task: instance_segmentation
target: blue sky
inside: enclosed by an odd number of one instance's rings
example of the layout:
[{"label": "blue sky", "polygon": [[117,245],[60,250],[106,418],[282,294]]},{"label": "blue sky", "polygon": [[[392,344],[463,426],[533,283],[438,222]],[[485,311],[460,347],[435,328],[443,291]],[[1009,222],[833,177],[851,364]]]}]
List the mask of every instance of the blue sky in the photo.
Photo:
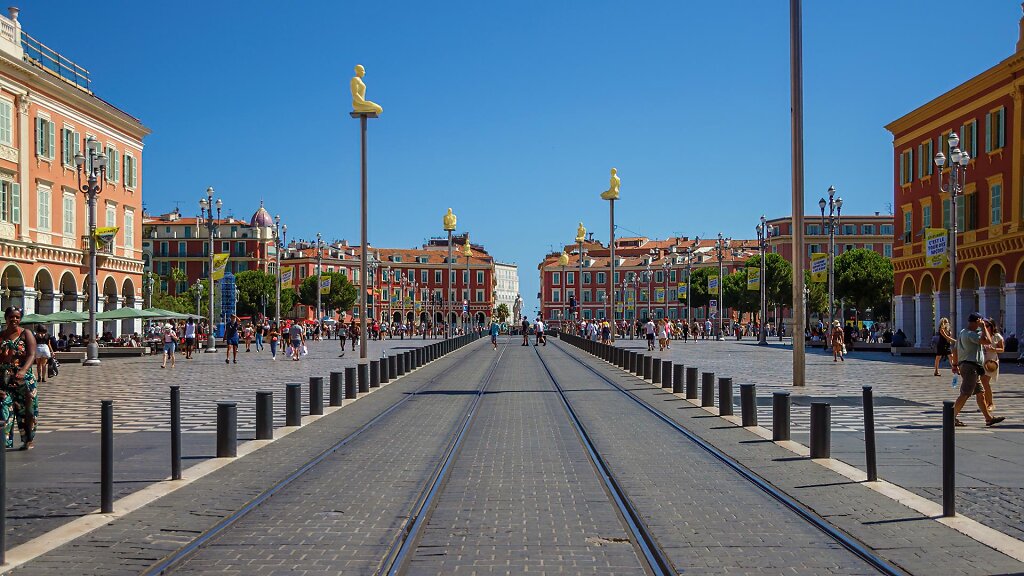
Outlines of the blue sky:
[{"label": "blue sky", "polygon": [[[23,29],[91,71],[95,93],[143,120],[150,129],[142,167],[145,205],[152,212],[196,212],[198,199],[211,184],[236,216],[248,218],[262,200],[289,225],[289,236],[358,240],[359,123],[349,117],[348,81],[357,62],[366,66],[367,96],[385,108],[370,130],[370,241],[379,246],[412,247],[441,232],[441,217],[449,205],[459,217],[459,226],[500,260],[517,263],[527,311],[536,308],[537,264],[550,247],[572,241],[578,220],[607,241],[607,204],[598,198],[613,165],[622,177],[622,196],[615,209],[621,234],[751,237],[758,217],[790,213],[790,170],[788,1],[656,2],[373,2],[363,3],[316,1],[103,2],[93,11],[80,2],[49,0],[20,3]],[[830,184],[836,186],[849,213],[887,212],[892,201],[891,139],[883,125],[1013,53],[1021,10],[1017,2],[881,1],[804,3],[806,206],[810,211]]]}]

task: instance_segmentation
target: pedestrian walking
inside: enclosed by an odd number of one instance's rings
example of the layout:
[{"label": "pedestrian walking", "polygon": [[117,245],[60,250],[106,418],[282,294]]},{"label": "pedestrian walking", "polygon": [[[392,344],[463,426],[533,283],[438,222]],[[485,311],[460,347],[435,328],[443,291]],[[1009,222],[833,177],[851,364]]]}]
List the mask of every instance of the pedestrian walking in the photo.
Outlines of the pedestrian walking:
[{"label": "pedestrian walking", "polygon": [[272,360],[276,362],[276,356],[281,336],[278,324],[279,323],[275,322],[270,325],[268,336],[270,343],[270,348]]},{"label": "pedestrian walking", "polygon": [[992,426],[1005,420],[1006,418],[993,416],[985,400],[984,388],[981,382],[981,376],[984,372],[984,346],[992,344],[991,336],[980,314],[975,312],[968,315],[967,326],[959,332],[953,352],[953,372],[960,377],[959,395],[954,405],[955,426],[960,427],[966,426],[956,417],[971,396],[975,396],[980,410],[985,418],[986,426]]},{"label": "pedestrian walking", "polygon": [[833,322],[830,334],[831,347],[833,354],[833,358],[834,362],[842,361],[845,362],[844,354],[845,356],[844,332],[838,320]]},{"label": "pedestrian walking", "polygon": [[0,375],[2,387],[0,391],[0,418],[3,422],[4,445],[8,448],[13,447],[13,427],[16,420],[21,435],[22,445],[21,450],[33,449],[38,417],[38,401],[36,384],[32,369],[36,350],[36,342],[34,336],[20,325],[23,312],[20,308],[12,306],[4,310],[5,325],[0,335]]},{"label": "pedestrian walking", "polygon": [[184,333],[184,351],[186,359],[192,359],[192,354],[195,348],[196,340],[196,325],[195,321],[191,316],[186,321]]},{"label": "pedestrian walking", "polygon": [[255,348],[257,352],[259,352],[264,349],[264,336],[267,330],[267,327],[264,320],[259,320],[254,328],[255,332]]},{"label": "pedestrian walking", "polygon": [[305,341],[304,329],[297,322],[292,324],[289,330],[290,350],[293,361],[298,361]]},{"label": "pedestrian walking", "polygon": [[666,347],[667,334],[665,320],[659,320],[656,329],[656,333],[659,347],[659,351],[663,351]]},{"label": "pedestrian walking", "polygon": [[654,351],[654,341],[656,332],[656,328],[652,319],[648,319],[646,323],[643,325],[643,329],[646,336],[647,343],[647,347],[648,351]]},{"label": "pedestrian walking", "polygon": [[993,398],[993,384],[998,380],[1000,363],[999,358],[999,354],[1005,351],[1005,342],[998,327],[992,318],[990,318],[984,321],[989,331],[992,343],[984,346],[985,361],[983,366],[986,372],[981,377],[981,381],[984,388],[985,401],[990,411],[994,410],[995,406]]},{"label": "pedestrian walking", "polygon": [[167,323],[164,327],[162,335],[163,343],[163,357],[161,367],[162,369],[166,367],[167,360],[170,359],[171,367],[173,368],[175,364],[175,353],[178,341],[178,336],[172,324]]},{"label": "pedestrian walking", "polygon": [[950,358],[952,350],[952,345],[955,341],[951,333],[950,324],[948,318],[940,318],[939,331],[936,337],[935,347],[934,372],[934,376],[939,376],[939,366],[941,360],[945,360],[952,365]]},{"label": "pedestrian walking", "polygon": [[345,347],[347,336],[347,329],[344,323],[339,323],[337,329],[337,333],[340,344],[341,353],[338,357],[343,357],[345,353]]},{"label": "pedestrian walking", "polygon": [[38,326],[35,333],[36,347],[36,351],[34,363],[36,368],[37,382],[46,382],[47,378],[47,365],[52,357],[53,346],[50,341],[51,339],[44,327]]},{"label": "pedestrian walking", "polygon": [[523,315],[521,323],[521,328],[523,339],[522,346],[528,346],[529,344],[528,339],[530,327],[530,323],[525,315],[524,317]]},{"label": "pedestrian walking", "polygon": [[360,336],[360,330],[358,324],[353,320],[349,326],[349,339],[351,346],[351,351],[355,351],[357,342]]},{"label": "pedestrian walking", "polygon": [[535,333],[535,341],[534,345],[535,347],[539,344],[546,346],[546,338],[544,332],[544,324],[539,316],[537,317],[534,325]]},{"label": "pedestrian walking", "polygon": [[[237,315],[231,315],[228,322],[225,326],[225,330],[226,352],[225,363],[229,363],[232,359],[237,364],[237,356],[239,341],[239,335],[241,328],[239,319]],[[211,338],[214,336],[211,333]]]},{"label": "pedestrian walking", "polygon": [[489,329],[492,346],[494,350],[497,350],[497,338],[499,334],[500,330],[499,326],[496,322],[492,322]]}]

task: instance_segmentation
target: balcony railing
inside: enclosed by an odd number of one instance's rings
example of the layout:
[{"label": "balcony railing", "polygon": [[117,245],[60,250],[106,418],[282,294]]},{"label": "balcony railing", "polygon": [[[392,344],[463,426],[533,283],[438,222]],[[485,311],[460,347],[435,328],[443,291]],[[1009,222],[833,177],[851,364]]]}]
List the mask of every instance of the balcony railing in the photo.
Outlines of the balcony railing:
[{"label": "balcony railing", "polygon": [[[39,67],[60,79],[82,90],[91,94],[89,72],[69,59],[22,31],[21,36],[21,43],[25,60]],[[0,38],[7,39],[13,39],[15,32],[14,26],[10,20],[0,20]]]}]

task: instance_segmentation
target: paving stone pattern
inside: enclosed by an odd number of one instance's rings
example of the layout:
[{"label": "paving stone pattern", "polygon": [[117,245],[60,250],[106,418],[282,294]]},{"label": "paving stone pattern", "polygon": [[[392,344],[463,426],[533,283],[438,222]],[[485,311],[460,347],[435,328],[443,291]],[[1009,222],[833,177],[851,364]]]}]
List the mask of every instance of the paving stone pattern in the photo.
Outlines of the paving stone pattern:
[{"label": "paving stone pattern", "polygon": [[[851,535],[896,565],[913,574],[973,575],[980,574],[1024,574],[1024,564],[1006,556],[859,484],[830,471],[806,458],[801,458],[782,448],[689,403],[681,398],[560,342],[556,346],[587,363],[646,402],[707,441],[817,513],[841,530]],[[761,370],[771,369],[762,365]]]},{"label": "paving stone pattern", "polygon": [[663,422],[584,369],[553,351],[544,351],[548,364],[601,454],[666,553],[681,573],[706,575],[747,574],[874,574],[875,570]]},{"label": "paving stone pattern", "polygon": [[644,573],[633,546],[564,409],[531,348],[511,346],[487,391],[414,554],[407,574],[588,574],[603,575]]},{"label": "paving stone pattern", "polygon": [[104,575],[137,574],[196,537],[319,454],[326,448],[355,431],[410,392],[430,381],[440,379],[482,343],[474,343],[380,389],[211,474],[76,540],[53,550],[14,570],[13,574],[78,575]]}]

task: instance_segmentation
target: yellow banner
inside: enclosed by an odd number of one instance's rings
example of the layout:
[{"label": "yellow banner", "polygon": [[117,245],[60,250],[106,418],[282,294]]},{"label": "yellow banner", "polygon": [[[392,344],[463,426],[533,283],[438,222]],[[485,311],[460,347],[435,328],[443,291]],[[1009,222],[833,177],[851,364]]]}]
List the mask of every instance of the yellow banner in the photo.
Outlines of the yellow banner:
[{"label": "yellow banner", "polygon": [[679,301],[686,301],[687,297],[687,283],[679,283],[677,289],[677,297]]},{"label": "yellow banner", "polygon": [[759,291],[761,287],[760,269],[758,268],[748,267],[747,270],[747,290]]},{"label": "yellow banner", "polygon": [[229,254],[223,253],[215,254],[213,258],[213,269],[212,278],[214,281],[223,279],[226,270],[226,266],[229,259]]},{"label": "yellow banner", "polygon": [[948,260],[947,256],[948,242],[947,230],[943,228],[925,228],[925,242],[926,252],[925,261],[927,267],[940,268],[946,267]]},{"label": "yellow banner", "polygon": [[666,293],[664,288],[655,288],[654,292],[655,296],[655,303],[664,303],[665,299]]},{"label": "yellow banner", "polygon": [[811,253],[811,281],[815,283],[822,283],[827,281],[828,271],[828,253]]},{"label": "yellow banner", "polygon": [[331,287],[331,277],[325,277],[321,279],[321,294],[329,294]]},{"label": "yellow banner", "polygon": [[718,276],[708,276],[708,288],[709,292],[718,290]]},{"label": "yellow banner", "polygon": [[97,249],[101,249],[105,248],[112,243],[120,227],[97,227],[94,233],[94,241]]},{"label": "yellow banner", "polygon": [[282,284],[291,284],[293,280],[294,274],[294,267],[283,267],[280,274]]}]

